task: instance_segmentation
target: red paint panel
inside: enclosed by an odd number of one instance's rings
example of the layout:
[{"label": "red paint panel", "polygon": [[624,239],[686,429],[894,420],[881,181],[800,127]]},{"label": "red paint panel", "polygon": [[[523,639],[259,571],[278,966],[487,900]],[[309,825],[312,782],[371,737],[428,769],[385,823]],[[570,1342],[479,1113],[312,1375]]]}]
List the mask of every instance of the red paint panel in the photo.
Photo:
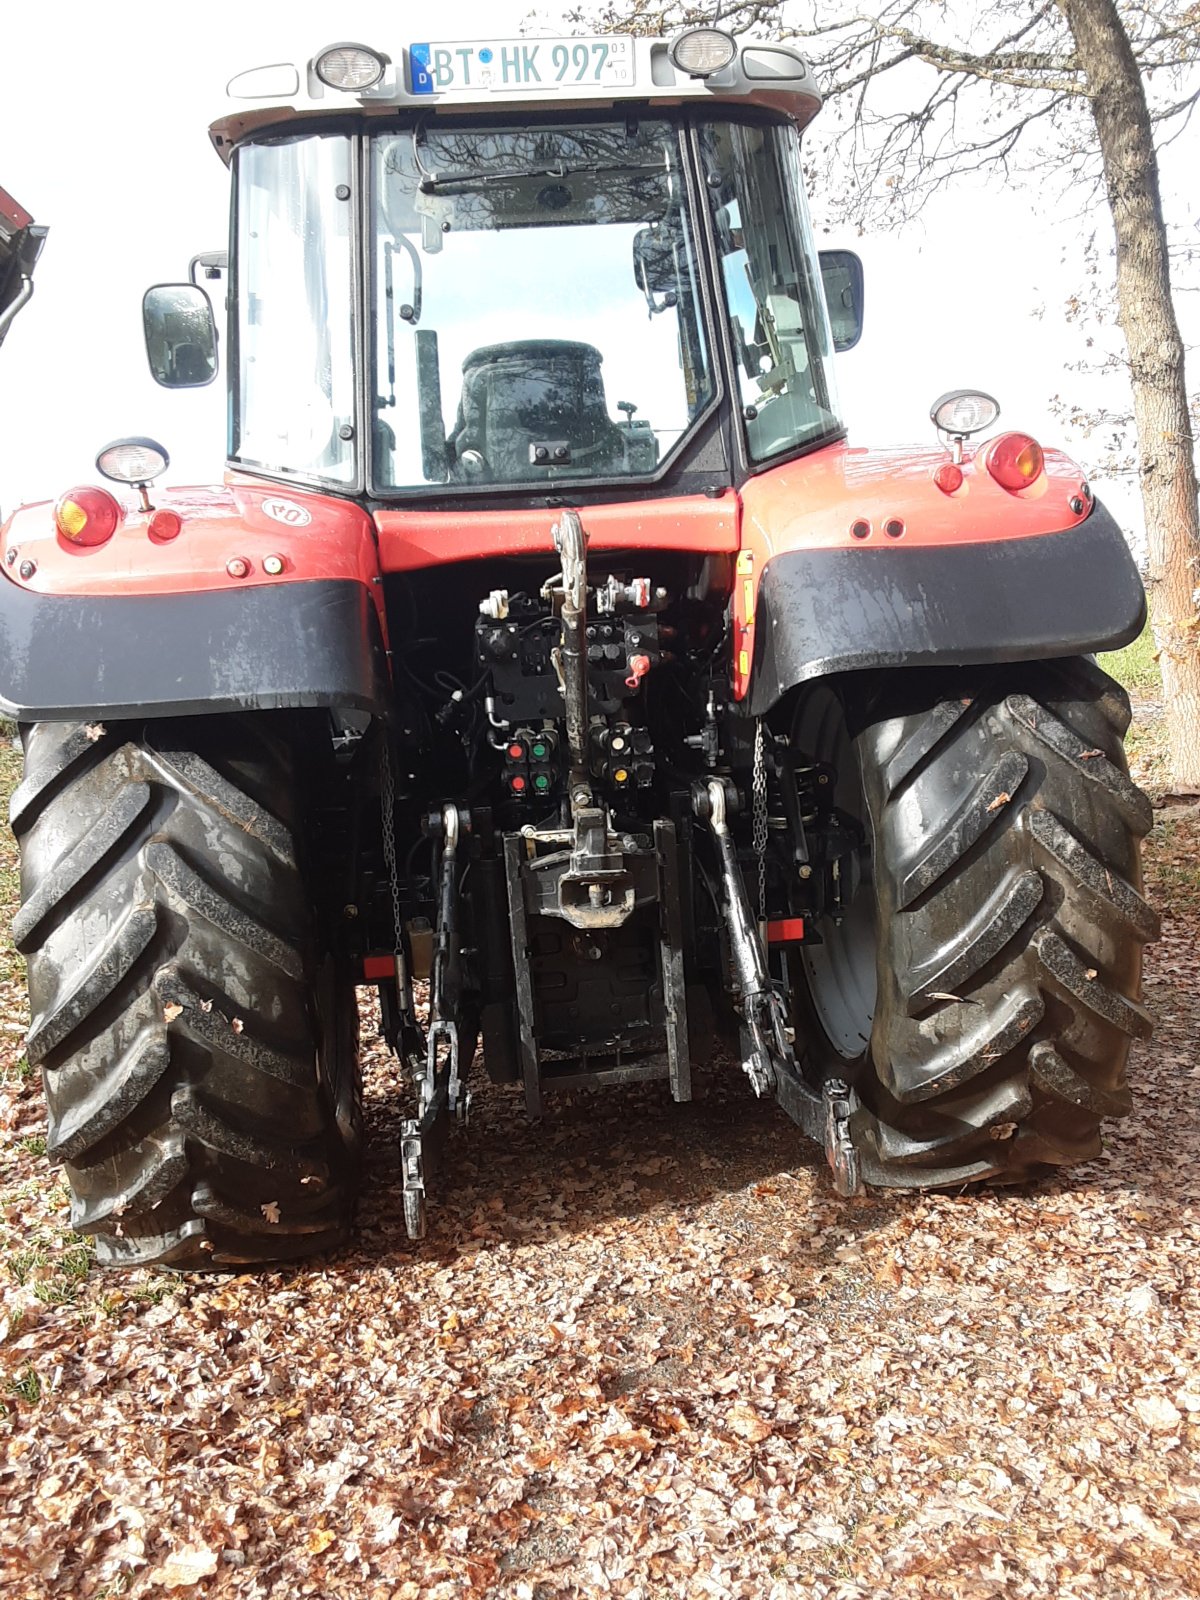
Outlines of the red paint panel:
[{"label": "red paint panel", "polygon": [[805,936],[804,919],[796,917],[773,920],[767,922],[767,933],[768,943],[774,944],[802,942]]},{"label": "red paint panel", "polygon": [[[558,512],[547,509],[491,510],[453,512],[412,509],[376,511],[381,565],[385,572],[399,572],[503,555],[554,554],[551,530]],[[738,548],[739,506],[737,496],[729,490],[720,497],[693,496],[651,501],[642,500],[580,508],[580,513],[592,550],[633,549],[731,553]]]},{"label": "red paint panel", "polygon": [[373,982],[389,979],[394,979],[396,975],[396,956],[383,955],[365,956],[362,963],[362,977],[364,982]]},{"label": "red paint panel", "polygon": [[1081,469],[1058,451],[1046,451],[1044,473],[1030,488],[1013,494],[996,483],[984,466],[986,443],[962,462],[963,485],[951,495],[938,488],[934,474],[951,458],[943,447],[915,447],[876,451],[836,444],[751,478],[742,488],[742,541],[733,596],[734,650],[732,673],[734,699],[743,700],[749,686],[758,586],[770,558],[783,552],[830,548],[889,548],[902,561],[907,547],[949,547],[960,544],[1052,535],[1084,521],[1091,502],[1076,513],[1069,502],[1080,495],[1085,481]]},{"label": "red paint panel", "polygon": [[[155,509],[172,510],[180,520],[179,534],[165,541],[151,536],[151,514],[136,509],[133,496],[111,485],[125,512],[114,536],[101,546],[81,547],[61,538],[55,530],[50,502],[26,507],[15,513],[3,531],[4,550],[16,549],[16,558],[5,566],[7,576],[34,591],[47,594],[165,594],[332,578],[354,579],[370,587],[381,608],[375,529],[368,515],[351,501],[238,481],[224,486],[150,490]],[[247,577],[231,577],[227,564],[238,556],[250,564]],[[283,558],[283,571],[276,575],[265,572],[263,562],[269,555]],[[19,580],[19,567],[24,560],[34,560],[37,569],[29,580]]]},{"label": "red paint panel", "polygon": [[[934,483],[934,472],[950,458],[946,450],[934,447],[871,451],[840,443],[758,475],[743,486],[743,547],[753,550],[759,564],[782,550],[836,547],[895,547],[898,552],[913,545],[946,545],[1033,536],[1071,528],[1087,514],[1072,511],[1070,500],[1079,495],[1085,479],[1081,469],[1058,451],[1046,451],[1046,470],[1032,487],[1014,494],[997,485],[983,465],[983,449],[963,462],[964,485],[949,496]],[[866,538],[857,538],[849,531],[857,521],[868,525]],[[889,522],[903,523],[903,533],[894,539],[885,531]]]}]

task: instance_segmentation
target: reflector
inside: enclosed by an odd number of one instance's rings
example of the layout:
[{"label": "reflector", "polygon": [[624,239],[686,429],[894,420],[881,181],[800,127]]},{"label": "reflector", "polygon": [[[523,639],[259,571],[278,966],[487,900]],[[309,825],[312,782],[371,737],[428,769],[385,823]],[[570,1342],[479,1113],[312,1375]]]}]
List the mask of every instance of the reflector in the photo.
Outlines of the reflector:
[{"label": "reflector", "polygon": [[737,51],[736,41],[732,35],[721,29],[710,27],[698,27],[677,35],[670,44],[668,52],[670,61],[677,69],[694,77],[706,77],[728,66],[735,58]]},{"label": "reflector", "polygon": [[329,87],[344,91],[353,91],[371,88],[382,79],[388,59],[367,47],[352,43],[343,43],[326,48],[315,58],[314,69],[318,78]]},{"label": "reflector", "polygon": [[148,535],[156,541],[168,541],[178,536],[182,527],[182,520],[177,513],[169,509],[158,509],[153,512],[148,521]]}]

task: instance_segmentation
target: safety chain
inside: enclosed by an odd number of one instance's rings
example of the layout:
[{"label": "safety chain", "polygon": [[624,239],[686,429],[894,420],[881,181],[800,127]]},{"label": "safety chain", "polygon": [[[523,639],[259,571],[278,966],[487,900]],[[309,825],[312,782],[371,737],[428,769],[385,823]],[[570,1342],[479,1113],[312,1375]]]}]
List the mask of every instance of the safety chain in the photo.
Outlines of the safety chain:
[{"label": "safety chain", "polygon": [[752,775],[752,845],[757,862],[758,884],[757,912],[760,923],[766,922],[766,856],[768,837],[768,812],[764,725],[761,717],[756,719]]}]

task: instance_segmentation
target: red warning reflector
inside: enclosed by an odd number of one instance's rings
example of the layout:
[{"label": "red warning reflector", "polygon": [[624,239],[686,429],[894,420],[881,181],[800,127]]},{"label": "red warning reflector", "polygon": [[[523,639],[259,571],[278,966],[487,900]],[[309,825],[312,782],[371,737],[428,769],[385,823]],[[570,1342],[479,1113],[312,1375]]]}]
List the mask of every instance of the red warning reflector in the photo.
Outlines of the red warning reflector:
[{"label": "red warning reflector", "polygon": [[177,537],[181,530],[182,522],[178,514],[172,510],[164,508],[154,510],[148,521],[148,535],[156,541],[168,541]]},{"label": "red warning reflector", "polygon": [[396,969],[394,956],[382,955],[364,957],[362,965],[362,974],[364,981],[376,981],[395,977]]},{"label": "red warning reflector", "polygon": [[775,944],[802,942],[805,936],[803,918],[796,917],[771,920],[767,922],[767,935],[768,943]]}]

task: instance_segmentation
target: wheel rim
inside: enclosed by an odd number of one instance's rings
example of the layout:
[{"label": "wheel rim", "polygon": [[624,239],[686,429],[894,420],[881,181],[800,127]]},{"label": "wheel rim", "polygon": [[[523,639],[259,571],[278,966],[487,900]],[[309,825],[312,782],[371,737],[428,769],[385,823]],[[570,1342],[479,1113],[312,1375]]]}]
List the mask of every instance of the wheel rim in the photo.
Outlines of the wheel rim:
[{"label": "wheel rim", "polygon": [[[847,1062],[861,1057],[868,1045],[877,999],[877,946],[875,893],[870,871],[869,848],[864,848],[857,884],[840,925],[825,916],[814,924],[824,942],[802,947],[800,957],[812,1007],[832,1048]],[[798,712],[793,737],[794,744],[818,761],[831,764],[837,772],[835,803],[843,812],[860,822],[869,841],[870,828],[857,753],[838,697],[822,686],[806,696]]]}]

